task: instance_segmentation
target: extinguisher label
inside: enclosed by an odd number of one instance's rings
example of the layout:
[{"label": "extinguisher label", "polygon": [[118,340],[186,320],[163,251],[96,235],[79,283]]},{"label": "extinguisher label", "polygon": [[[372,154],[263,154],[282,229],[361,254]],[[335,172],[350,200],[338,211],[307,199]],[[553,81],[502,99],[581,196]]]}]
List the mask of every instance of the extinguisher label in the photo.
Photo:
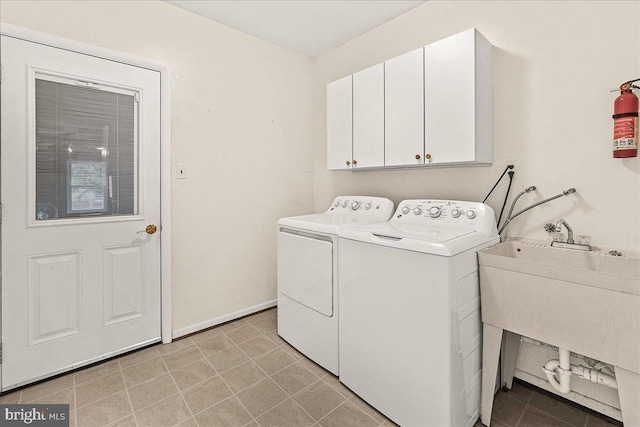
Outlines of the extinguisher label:
[{"label": "extinguisher label", "polygon": [[614,134],[613,147],[614,151],[619,150],[638,149],[638,117],[620,117],[615,119],[614,120]]}]

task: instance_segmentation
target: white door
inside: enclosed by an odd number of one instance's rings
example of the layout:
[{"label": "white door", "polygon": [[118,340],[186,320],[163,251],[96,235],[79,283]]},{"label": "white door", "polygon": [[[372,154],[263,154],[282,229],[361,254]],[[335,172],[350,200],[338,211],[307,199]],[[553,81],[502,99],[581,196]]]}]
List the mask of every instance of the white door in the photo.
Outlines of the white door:
[{"label": "white door", "polygon": [[160,340],[160,234],[152,229],[160,226],[160,76],[158,72],[8,37],[1,36],[1,131],[2,259],[2,334],[3,344],[2,389],[6,390],[35,380]]},{"label": "white door", "polygon": [[384,64],[382,63],[353,74],[353,168],[372,167],[384,166]]},{"label": "white door", "polygon": [[333,243],[330,237],[308,233],[298,234],[295,230],[280,229],[277,238],[277,255],[278,291],[301,304],[330,318],[333,314]]},{"label": "white door", "polygon": [[425,83],[425,155],[428,162],[439,163],[470,162],[476,160],[476,110],[476,86],[475,30],[471,29],[425,46],[425,63],[424,67]]},{"label": "white door", "polygon": [[424,106],[423,47],[384,62],[384,71],[384,104],[385,124],[384,128],[385,166],[420,165],[424,163]]},{"label": "white door", "polygon": [[340,170],[351,169],[352,153],[352,76],[350,75],[339,80],[332,82],[327,85],[327,168],[330,170]]}]

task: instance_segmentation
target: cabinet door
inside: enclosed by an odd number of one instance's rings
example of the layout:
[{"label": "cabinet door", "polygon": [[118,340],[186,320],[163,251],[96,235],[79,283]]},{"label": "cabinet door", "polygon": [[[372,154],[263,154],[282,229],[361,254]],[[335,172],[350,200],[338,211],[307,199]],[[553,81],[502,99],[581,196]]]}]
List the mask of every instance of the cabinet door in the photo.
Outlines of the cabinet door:
[{"label": "cabinet door", "polygon": [[471,29],[425,46],[425,154],[427,163],[475,162],[475,29]]},{"label": "cabinet door", "polygon": [[385,62],[384,76],[385,82],[385,166],[392,166],[424,164],[424,79],[423,70],[424,64],[423,47]]},{"label": "cabinet door", "polygon": [[342,170],[351,168],[352,152],[352,76],[348,76],[328,84],[327,87],[327,168],[330,170]]},{"label": "cabinet door", "polygon": [[384,166],[384,64],[381,63],[357,73],[353,74],[353,168],[370,167]]}]

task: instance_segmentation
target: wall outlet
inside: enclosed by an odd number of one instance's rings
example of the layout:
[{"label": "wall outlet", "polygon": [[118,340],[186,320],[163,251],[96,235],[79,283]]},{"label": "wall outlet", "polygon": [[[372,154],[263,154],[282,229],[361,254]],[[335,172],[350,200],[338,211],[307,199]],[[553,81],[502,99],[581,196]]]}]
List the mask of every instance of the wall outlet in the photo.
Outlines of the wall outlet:
[{"label": "wall outlet", "polygon": [[176,178],[179,179],[186,179],[187,177],[186,164],[182,163],[178,163],[177,165],[176,163]]},{"label": "wall outlet", "polygon": [[519,181],[519,160],[505,160],[504,163],[505,168],[509,165],[513,165],[515,167],[512,169],[515,173],[514,176],[513,181]]}]

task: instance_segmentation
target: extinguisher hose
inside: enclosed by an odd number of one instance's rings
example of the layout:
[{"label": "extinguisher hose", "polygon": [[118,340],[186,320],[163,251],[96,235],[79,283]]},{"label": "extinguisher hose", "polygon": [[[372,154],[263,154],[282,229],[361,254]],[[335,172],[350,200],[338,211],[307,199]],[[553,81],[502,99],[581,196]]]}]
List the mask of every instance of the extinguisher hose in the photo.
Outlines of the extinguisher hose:
[{"label": "extinguisher hose", "polygon": [[640,81],[640,77],[636,79],[630,80],[624,83],[620,86],[620,91],[625,90],[640,89],[640,86],[634,85],[633,83]]},{"label": "extinguisher hose", "polygon": [[510,191],[513,179],[513,177],[515,173],[514,171],[509,171],[508,173],[509,177],[509,181],[504,200],[500,213],[497,223],[497,227],[499,227],[504,210],[506,206]]},{"label": "extinguisher hose", "polygon": [[631,80],[630,80],[622,84],[625,85],[629,85],[630,87],[629,86],[630,90],[632,88],[639,89],[640,87],[632,84],[639,81],[640,81],[640,78],[635,79]]},{"label": "extinguisher hose", "polygon": [[483,203],[487,202],[486,201],[492,193],[504,176],[507,172],[509,170],[514,168],[514,165],[507,165],[507,166],[501,175],[496,182],[487,195],[482,202]]}]

